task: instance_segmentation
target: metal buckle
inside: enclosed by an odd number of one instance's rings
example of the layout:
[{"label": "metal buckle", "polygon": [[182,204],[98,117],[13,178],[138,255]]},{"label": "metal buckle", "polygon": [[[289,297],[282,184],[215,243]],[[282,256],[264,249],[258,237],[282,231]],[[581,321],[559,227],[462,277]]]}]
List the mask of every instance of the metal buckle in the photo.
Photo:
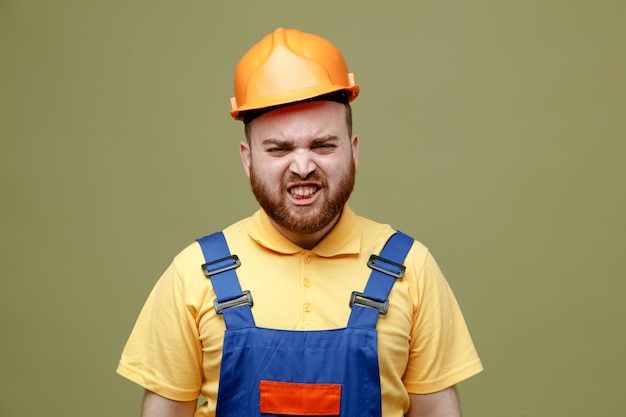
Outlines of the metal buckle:
[{"label": "metal buckle", "polygon": [[236,307],[247,304],[251,306],[253,305],[253,300],[251,294],[252,293],[248,290],[243,291],[243,295],[238,297],[220,302],[218,302],[217,298],[214,302],[215,314],[222,315],[224,310],[229,308]]},{"label": "metal buckle", "polygon": [[402,278],[406,269],[404,265],[394,262],[376,255],[371,255],[367,263],[368,267],[396,278],[397,279]]},{"label": "metal buckle", "polygon": [[389,303],[388,299],[383,302],[377,301],[363,296],[363,293],[355,291],[353,291],[351,295],[350,304],[351,309],[354,304],[379,310],[379,315],[386,315],[388,308]]},{"label": "metal buckle", "polygon": [[231,255],[217,260],[205,263],[202,267],[204,272],[206,276],[214,275],[232,269],[238,268],[242,264],[237,256],[238,255]]}]

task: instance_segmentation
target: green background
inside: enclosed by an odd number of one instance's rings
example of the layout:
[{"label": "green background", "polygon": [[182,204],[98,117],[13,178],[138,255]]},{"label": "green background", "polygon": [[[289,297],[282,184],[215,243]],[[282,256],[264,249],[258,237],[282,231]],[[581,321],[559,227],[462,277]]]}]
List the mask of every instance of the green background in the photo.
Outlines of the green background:
[{"label": "green background", "polygon": [[326,36],[341,48],[363,92],[354,105],[355,128],[361,143],[357,187],[350,204],[358,213],[394,225],[429,245],[456,293],[486,368],[483,373],[459,385],[465,417],[624,416],[623,376],[626,371],[625,226],[626,3],[622,1],[248,1],[5,1],[0,1],[0,257],[0,416],[138,416],[141,390],[114,373],[123,344],[152,285],[176,253],[193,240],[250,214],[256,207],[237,154],[243,128],[228,117],[234,65],[246,49],[277,26],[292,27]]}]

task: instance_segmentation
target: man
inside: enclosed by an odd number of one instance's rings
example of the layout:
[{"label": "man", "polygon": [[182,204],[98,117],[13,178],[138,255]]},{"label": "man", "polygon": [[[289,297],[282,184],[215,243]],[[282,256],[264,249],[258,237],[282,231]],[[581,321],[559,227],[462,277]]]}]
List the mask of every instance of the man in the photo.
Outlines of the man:
[{"label": "man", "polygon": [[[190,245],[178,255],[155,286],[140,315],[122,356],[117,372],[146,388],[142,416],[252,416],[256,415],[427,416],[460,416],[455,384],[483,370],[456,301],[436,263],[423,245],[385,225],[358,216],[346,205],[354,184],[358,158],[358,137],[352,133],[350,102],[360,93],[337,48],[322,37],[294,30],[277,29],[251,48],[237,65],[231,115],[245,124],[246,140],[239,145],[243,165],[261,209],[250,217]],[[196,410],[200,394],[206,401]]]}]

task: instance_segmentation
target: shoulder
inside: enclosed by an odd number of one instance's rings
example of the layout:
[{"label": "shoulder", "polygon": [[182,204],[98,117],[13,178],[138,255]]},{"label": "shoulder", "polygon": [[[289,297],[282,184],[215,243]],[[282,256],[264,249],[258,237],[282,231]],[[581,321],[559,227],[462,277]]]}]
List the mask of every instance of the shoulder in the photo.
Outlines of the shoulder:
[{"label": "shoulder", "polygon": [[180,279],[187,282],[197,280],[204,281],[205,277],[201,267],[211,259],[205,259],[202,248],[198,241],[204,237],[208,236],[215,233],[223,233],[230,245],[231,239],[234,239],[241,231],[245,230],[245,226],[250,218],[245,218],[229,226],[223,230],[201,235],[195,241],[191,242],[175,256],[169,269],[171,273],[175,275]]},{"label": "shoulder", "polygon": [[391,236],[398,232],[399,232],[407,236],[413,243],[408,256],[407,259],[413,262],[421,263],[425,262],[429,255],[429,250],[427,246],[413,236],[410,232],[406,232],[395,228],[391,225],[386,223],[381,223],[371,219],[359,216],[357,216],[362,225],[363,235],[363,242],[364,246],[372,246],[382,248]]}]

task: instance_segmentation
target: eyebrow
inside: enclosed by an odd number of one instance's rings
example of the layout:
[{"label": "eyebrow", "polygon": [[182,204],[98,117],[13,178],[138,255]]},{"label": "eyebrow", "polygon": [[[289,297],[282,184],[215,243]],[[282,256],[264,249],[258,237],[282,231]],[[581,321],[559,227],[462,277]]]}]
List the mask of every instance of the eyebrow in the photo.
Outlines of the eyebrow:
[{"label": "eyebrow", "polygon": [[[287,140],[282,140],[273,138],[264,139],[261,144],[264,146],[268,146],[272,145],[279,146],[291,146],[293,143]],[[311,141],[311,145],[317,145],[322,143],[338,141],[339,137],[332,135],[328,135],[320,138],[316,138]]]}]

